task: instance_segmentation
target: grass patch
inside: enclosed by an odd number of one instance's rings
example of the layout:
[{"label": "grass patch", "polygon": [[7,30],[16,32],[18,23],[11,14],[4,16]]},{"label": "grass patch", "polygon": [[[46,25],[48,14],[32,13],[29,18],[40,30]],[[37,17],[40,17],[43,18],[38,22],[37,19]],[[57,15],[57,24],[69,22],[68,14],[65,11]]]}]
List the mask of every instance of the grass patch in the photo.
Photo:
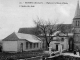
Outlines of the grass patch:
[{"label": "grass patch", "polygon": [[9,53],[1,52],[0,55],[0,60],[6,60],[10,58],[12,58],[16,60],[17,59],[23,58],[27,58],[39,56],[49,56],[46,54],[44,54],[43,50],[38,50],[34,51],[29,51],[23,52],[13,53]]}]

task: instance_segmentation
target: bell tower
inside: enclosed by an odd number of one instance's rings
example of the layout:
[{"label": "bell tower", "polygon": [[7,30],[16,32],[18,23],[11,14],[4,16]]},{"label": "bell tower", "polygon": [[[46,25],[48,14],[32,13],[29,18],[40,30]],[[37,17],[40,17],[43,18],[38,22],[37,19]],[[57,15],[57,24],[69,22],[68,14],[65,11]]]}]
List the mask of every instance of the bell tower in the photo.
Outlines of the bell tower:
[{"label": "bell tower", "polygon": [[77,7],[75,13],[75,17],[74,15],[73,21],[74,33],[74,47],[75,51],[76,49],[80,50],[80,11],[79,4],[79,0],[77,3]]}]

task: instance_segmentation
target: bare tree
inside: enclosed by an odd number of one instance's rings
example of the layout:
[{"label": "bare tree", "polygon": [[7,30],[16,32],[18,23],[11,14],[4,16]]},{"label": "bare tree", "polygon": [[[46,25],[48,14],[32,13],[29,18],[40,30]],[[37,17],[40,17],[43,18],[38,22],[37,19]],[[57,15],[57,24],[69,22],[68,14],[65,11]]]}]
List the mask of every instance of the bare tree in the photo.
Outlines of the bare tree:
[{"label": "bare tree", "polygon": [[47,21],[43,21],[43,20],[38,18],[38,20],[34,20],[35,25],[36,23],[37,28],[37,32],[36,33],[42,34],[46,41],[46,48],[50,47],[49,46],[49,44],[53,38],[52,35],[57,29],[55,28],[56,24],[57,21],[56,21],[53,23],[52,24],[49,20]]}]

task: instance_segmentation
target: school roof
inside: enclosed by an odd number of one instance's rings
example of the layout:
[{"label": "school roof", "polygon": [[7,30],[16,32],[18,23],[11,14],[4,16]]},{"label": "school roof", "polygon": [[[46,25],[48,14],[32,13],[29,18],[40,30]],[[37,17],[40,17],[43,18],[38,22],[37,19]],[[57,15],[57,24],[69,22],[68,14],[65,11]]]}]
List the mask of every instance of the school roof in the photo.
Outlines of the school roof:
[{"label": "school roof", "polygon": [[2,40],[3,41],[12,41],[25,40],[33,43],[42,42],[40,41],[41,39],[34,35],[29,34],[17,33],[14,32],[7,37]]}]

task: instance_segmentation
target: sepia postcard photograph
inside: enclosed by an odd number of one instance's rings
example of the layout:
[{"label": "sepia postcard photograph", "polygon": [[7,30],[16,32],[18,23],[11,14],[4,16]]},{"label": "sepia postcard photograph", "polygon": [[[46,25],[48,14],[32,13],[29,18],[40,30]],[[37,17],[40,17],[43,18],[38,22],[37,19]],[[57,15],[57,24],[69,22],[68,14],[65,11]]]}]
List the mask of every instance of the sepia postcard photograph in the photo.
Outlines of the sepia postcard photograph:
[{"label": "sepia postcard photograph", "polygon": [[80,60],[80,0],[0,0],[0,60]]}]

